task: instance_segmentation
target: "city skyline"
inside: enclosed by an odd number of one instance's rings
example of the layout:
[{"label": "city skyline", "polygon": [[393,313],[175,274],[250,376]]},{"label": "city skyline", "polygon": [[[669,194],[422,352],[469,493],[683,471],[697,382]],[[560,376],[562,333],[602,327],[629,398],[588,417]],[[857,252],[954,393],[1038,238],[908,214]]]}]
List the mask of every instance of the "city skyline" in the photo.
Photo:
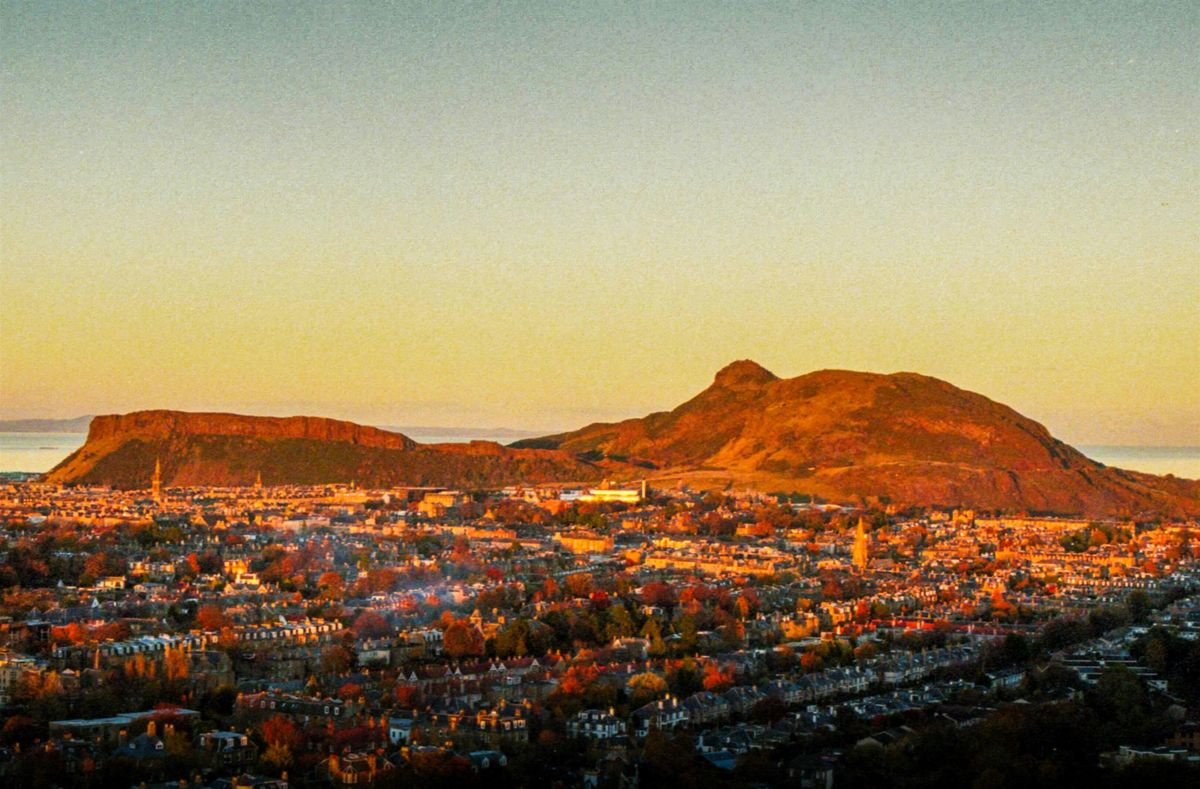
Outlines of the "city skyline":
[{"label": "city skyline", "polygon": [[666,409],[703,387],[727,361],[751,357],[784,377],[826,368],[930,374],[1012,406],[1071,443],[1200,445],[1200,293],[1195,226],[1200,68],[1193,53],[1200,11],[1193,3],[891,7],[667,5],[653,9],[566,7],[111,6],[3,3],[0,150],[0,417],[65,417],[153,408],[328,416],[375,424],[489,425],[554,431]]}]

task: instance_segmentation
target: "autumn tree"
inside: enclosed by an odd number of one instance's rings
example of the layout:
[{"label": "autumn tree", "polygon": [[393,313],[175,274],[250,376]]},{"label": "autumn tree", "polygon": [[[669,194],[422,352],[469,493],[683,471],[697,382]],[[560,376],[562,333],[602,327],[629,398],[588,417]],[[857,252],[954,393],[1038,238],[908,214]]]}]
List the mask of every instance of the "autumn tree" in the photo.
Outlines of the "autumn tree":
[{"label": "autumn tree", "polygon": [[262,757],[262,762],[272,771],[276,773],[281,773],[292,765],[294,757],[292,750],[288,746],[276,744],[269,744]]},{"label": "autumn tree", "polygon": [[568,593],[573,597],[588,597],[594,589],[594,581],[593,576],[589,573],[576,573],[566,576],[565,581]]},{"label": "autumn tree", "polygon": [[304,735],[297,725],[287,716],[278,714],[263,722],[260,727],[260,732],[265,742],[269,745],[278,745],[294,750],[301,749],[304,744]]},{"label": "autumn tree", "polygon": [[401,708],[414,708],[420,706],[423,702],[423,697],[419,686],[410,684],[397,684],[393,691],[396,701],[396,705]]},{"label": "autumn tree", "polygon": [[124,575],[127,571],[127,563],[125,559],[113,553],[105,551],[101,551],[90,555],[85,561],[81,578],[81,583],[93,583],[102,577]]},{"label": "autumn tree", "polygon": [[548,600],[552,600],[557,598],[560,592],[558,582],[553,578],[547,578],[543,583],[540,592],[541,598]]},{"label": "autumn tree", "polygon": [[480,656],[484,654],[484,638],[477,628],[466,620],[456,620],[447,627],[443,635],[443,648],[446,654],[454,658],[460,658],[466,656]]},{"label": "autumn tree", "polygon": [[761,608],[761,604],[757,594],[753,589],[745,589],[739,596],[736,603],[736,609],[738,617],[744,620],[749,618],[755,614]]},{"label": "autumn tree", "polygon": [[205,631],[218,631],[230,625],[230,623],[224,612],[219,606],[212,604],[202,606],[197,612],[196,617],[196,623],[199,628]]},{"label": "autumn tree", "polygon": [[19,681],[14,695],[25,701],[61,695],[63,688],[59,674],[53,670],[42,673],[36,673],[30,672],[23,675]]},{"label": "autumn tree", "polygon": [[879,647],[875,644],[871,642],[866,642],[861,644],[854,649],[854,655],[855,659],[860,665],[872,659],[878,655],[879,651]]},{"label": "autumn tree", "polygon": [[176,565],[176,575],[181,578],[193,578],[200,573],[200,567],[197,555],[193,551]]},{"label": "autumn tree", "polygon": [[323,573],[318,579],[317,585],[321,598],[328,600],[339,600],[343,597],[345,590],[345,582],[341,575],[332,571]]},{"label": "autumn tree", "polygon": [[104,641],[108,640],[119,641],[128,639],[131,635],[131,629],[128,623],[124,621],[111,622],[106,623],[93,631],[92,636],[98,641]]},{"label": "autumn tree", "polygon": [[198,567],[200,572],[206,574],[219,574],[223,569],[223,560],[220,555],[211,550],[207,550],[197,558]]},{"label": "autumn tree", "polygon": [[77,645],[82,644],[89,638],[89,633],[86,627],[77,621],[64,626],[56,626],[51,629],[51,641],[56,644],[72,644]]},{"label": "autumn tree", "polygon": [[734,679],[732,669],[724,671],[715,663],[710,663],[706,668],[703,677],[703,686],[705,691],[722,692],[733,686]]},{"label": "autumn tree", "polygon": [[674,591],[668,584],[661,582],[651,582],[643,586],[641,594],[644,603],[648,605],[662,607],[667,607],[675,605],[677,599]]},{"label": "autumn tree", "polygon": [[636,708],[662,697],[667,692],[668,686],[666,680],[658,674],[651,672],[644,672],[631,677],[627,683],[630,695],[630,703]]},{"label": "autumn tree", "polygon": [[599,677],[599,670],[592,664],[571,666],[564,675],[558,689],[563,695],[583,695]]},{"label": "autumn tree", "polygon": [[367,596],[373,594],[389,592],[396,588],[400,575],[396,568],[382,567],[368,570],[366,576],[360,578],[354,583],[353,593],[358,596]]},{"label": "autumn tree", "polygon": [[326,647],[321,653],[320,664],[321,671],[328,674],[342,674],[349,670],[353,664],[354,654],[347,648],[339,644]]},{"label": "autumn tree", "polygon": [[388,635],[393,631],[390,623],[379,613],[372,611],[363,611],[356,619],[353,625],[353,629],[359,638],[368,639],[380,638]]}]

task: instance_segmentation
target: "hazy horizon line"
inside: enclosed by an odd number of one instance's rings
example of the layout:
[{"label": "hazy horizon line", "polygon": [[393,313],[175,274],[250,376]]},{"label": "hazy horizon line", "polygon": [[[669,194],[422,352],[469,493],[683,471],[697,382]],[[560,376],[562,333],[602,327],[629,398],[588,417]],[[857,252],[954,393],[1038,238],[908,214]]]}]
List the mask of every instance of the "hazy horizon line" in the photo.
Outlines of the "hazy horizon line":
[{"label": "hazy horizon line", "polygon": [[[458,437],[469,437],[473,435],[511,437],[516,439],[538,437],[577,430],[591,424],[618,420],[595,419],[575,427],[566,426],[537,428],[502,426],[486,426],[478,424],[442,425],[417,424],[411,425],[395,424],[372,420],[361,420],[322,416],[316,413],[284,414],[240,414],[270,418],[310,417],[336,419],[392,432],[398,432],[411,436],[452,435]],[[14,429],[13,423],[34,423],[75,422],[94,418],[100,414],[87,414],[74,417],[0,417],[0,432],[39,434],[86,434],[86,430]],[[1200,451],[1200,443],[1137,443],[1083,440],[1071,441],[1061,438],[1052,431],[1054,437],[1078,449],[1167,449]],[[206,409],[192,413],[221,413],[238,414],[238,411]],[[191,409],[136,409],[131,412],[151,410],[175,410],[187,412]]]}]

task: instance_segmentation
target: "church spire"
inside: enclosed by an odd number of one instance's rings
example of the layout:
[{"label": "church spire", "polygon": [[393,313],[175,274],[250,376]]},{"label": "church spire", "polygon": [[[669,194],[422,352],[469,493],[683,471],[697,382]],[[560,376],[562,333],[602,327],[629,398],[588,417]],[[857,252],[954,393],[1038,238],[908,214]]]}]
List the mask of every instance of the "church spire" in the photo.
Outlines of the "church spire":
[{"label": "church spire", "polygon": [[860,572],[865,571],[869,562],[869,556],[867,538],[864,519],[860,517],[857,527],[852,550],[852,561],[855,568]]},{"label": "church spire", "polygon": [[154,472],[152,478],[152,497],[156,504],[161,504],[161,464],[160,460],[156,458],[156,462]]}]

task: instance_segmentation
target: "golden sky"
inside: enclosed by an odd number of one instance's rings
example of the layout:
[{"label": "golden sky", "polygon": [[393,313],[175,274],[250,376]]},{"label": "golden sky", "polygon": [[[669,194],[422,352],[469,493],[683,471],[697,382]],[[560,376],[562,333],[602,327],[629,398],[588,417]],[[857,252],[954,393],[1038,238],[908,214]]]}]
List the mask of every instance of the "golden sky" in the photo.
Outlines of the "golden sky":
[{"label": "golden sky", "polygon": [[361,7],[171,4],[115,6],[6,2],[0,18],[0,417],[67,416],[153,407],[328,415],[375,423],[562,428],[669,408],[702,389],[725,362],[749,356],[784,377],[826,367],[933,374],[1011,405],[1073,443],[1200,444],[1200,59],[1197,3],[855,5],[604,5]]}]

